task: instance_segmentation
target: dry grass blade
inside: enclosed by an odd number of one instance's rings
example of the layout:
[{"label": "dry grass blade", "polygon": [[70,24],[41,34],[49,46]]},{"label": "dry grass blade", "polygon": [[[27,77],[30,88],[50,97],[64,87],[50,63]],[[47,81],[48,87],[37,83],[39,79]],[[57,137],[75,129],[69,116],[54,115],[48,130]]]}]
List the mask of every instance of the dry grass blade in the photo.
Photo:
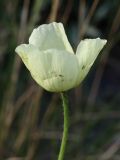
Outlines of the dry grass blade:
[{"label": "dry grass blade", "polygon": [[47,21],[51,22],[55,21],[57,18],[57,14],[60,2],[59,0],[52,0],[52,7],[51,12],[49,18],[49,20]]},{"label": "dry grass blade", "polygon": [[[45,131],[39,130],[41,131],[37,130],[39,131],[34,132],[32,136],[32,137],[34,141],[38,141],[40,139],[58,139],[59,140],[60,139],[61,141],[62,137],[62,132],[54,131]],[[68,139],[70,141],[78,141],[80,138],[80,134],[78,133],[79,134],[74,133],[70,133]]]},{"label": "dry grass blade", "polygon": [[79,6],[79,14],[78,12],[79,20],[79,24],[80,28],[81,28],[84,22],[85,18],[86,4],[86,0],[81,0]]},{"label": "dry grass blade", "polygon": [[64,24],[66,24],[69,18],[70,14],[72,10],[73,4],[73,0],[68,0],[67,5],[64,12],[62,17],[61,20],[63,23]]},{"label": "dry grass blade", "polygon": [[119,29],[120,25],[120,7],[119,7],[115,17],[113,21],[109,35],[109,39],[111,39],[113,34]]},{"label": "dry grass blade", "polygon": [[24,158],[14,157],[12,157],[7,159],[5,160],[24,160]]},{"label": "dry grass blade", "polygon": [[99,2],[99,0],[94,0],[89,12],[82,25],[80,31],[80,39],[82,39],[83,38],[89,24],[92,17],[93,16],[97,6]]},{"label": "dry grass blade", "polygon": [[120,138],[117,138],[115,142],[109,147],[107,151],[106,151],[100,156],[99,160],[111,160],[119,149],[120,149]]}]

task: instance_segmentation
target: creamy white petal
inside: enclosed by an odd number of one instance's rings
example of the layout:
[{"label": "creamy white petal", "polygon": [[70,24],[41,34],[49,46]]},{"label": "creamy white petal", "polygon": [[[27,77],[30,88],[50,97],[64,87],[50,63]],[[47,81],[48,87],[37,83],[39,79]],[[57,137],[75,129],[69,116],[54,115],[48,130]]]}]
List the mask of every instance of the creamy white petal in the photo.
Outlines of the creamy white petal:
[{"label": "creamy white petal", "polygon": [[36,54],[31,54],[29,58],[29,69],[33,77],[39,85],[40,85],[47,90],[53,92],[58,92],[65,91],[76,86],[76,83],[78,75],[79,69],[78,62],[76,56],[65,51],[54,50],[50,49],[51,50],[43,51],[42,53]]},{"label": "creamy white petal", "polygon": [[18,47],[16,47],[15,51],[17,51],[15,52],[19,54],[17,55],[19,55],[26,66],[28,69],[29,67],[28,58],[30,55],[31,54],[38,54],[39,52],[39,50],[34,46],[30,44],[23,44],[19,45]]},{"label": "creamy white petal", "polygon": [[78,84],[82,81],[87,74],[94,62],[100,52],[104,46],[107,42],[106,40],[103,40],[99,38],[95,38],[97,39],[86,39],[81,41],[77,48],[76,55],[79,62],[79,67],[80,73],[78,79]]},{"label": "creamy white petal", "polygon": [[54,22],[53,23],[40,25],[38,28],[34,29],[29,39],[29,43],[32,44],[37,47],[41,50],[54,49],[61,50],[65,50],[71,53],[73,53],[73,50],[68,40],[62,23],[58,23]]},{"label": "creamy white petal", "polygon": [[99,38],[95,38],[97,39],[86,39],[81,41],[77,48],[76,55],[78,58],[80,66],[81,65],[87,66],[89,65],[91,66],[94,62],[100,52],[104,46],[107,42],[106,40],[103,40]]}]

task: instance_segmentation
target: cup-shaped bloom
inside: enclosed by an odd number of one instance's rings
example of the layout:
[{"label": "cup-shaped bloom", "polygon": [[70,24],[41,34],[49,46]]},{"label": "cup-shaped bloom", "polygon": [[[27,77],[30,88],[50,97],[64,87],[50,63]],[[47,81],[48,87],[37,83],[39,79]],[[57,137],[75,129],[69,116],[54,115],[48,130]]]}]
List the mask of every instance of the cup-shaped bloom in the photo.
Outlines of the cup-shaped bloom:
[{"label": "cup-shaped bloom", "polygon": [[16,49],[16,51],[19,55],[30,72],[35,81],[41,86],[45,89],[52,92],[60,92],[68,90],[80,84],[87,74],[94,62],[99,53],[106,43],[107,41],[99,38],[93,39],[86,39],[81,41],[78,46],[75,54],[68,40],[63,27],[62,23],[58,23],[54,22],[49,24],[44,24],[33,30],[33,31],[29,39],[29,44],[23,44],[19,45]]}]

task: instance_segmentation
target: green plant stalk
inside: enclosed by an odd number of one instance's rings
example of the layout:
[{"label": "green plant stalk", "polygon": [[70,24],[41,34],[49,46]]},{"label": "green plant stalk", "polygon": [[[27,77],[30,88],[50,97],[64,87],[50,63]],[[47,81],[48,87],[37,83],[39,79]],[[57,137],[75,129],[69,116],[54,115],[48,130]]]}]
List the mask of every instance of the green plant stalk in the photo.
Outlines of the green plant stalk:
[{"label": "green plant stalk", "polygon": [[69,116],[68,101],[68,97],[67,99],[66,93],[61,93],[61,96],[63,104],[64,118],[64,124],[63,135],[61,145],[59,154],[58,159],[59,160],[63,160],[64,158],[65,151],[68,137],[69,122]]}]

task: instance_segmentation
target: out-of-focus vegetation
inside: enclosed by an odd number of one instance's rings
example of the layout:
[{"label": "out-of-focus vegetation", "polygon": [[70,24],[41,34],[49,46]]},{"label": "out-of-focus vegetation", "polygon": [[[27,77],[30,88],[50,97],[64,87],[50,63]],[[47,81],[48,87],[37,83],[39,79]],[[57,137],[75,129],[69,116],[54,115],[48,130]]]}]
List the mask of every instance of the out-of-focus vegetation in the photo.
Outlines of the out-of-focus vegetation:
[{"label": "out-of-focus vegetation", "polygon": [[89,74],[81,86],[78,87],[69,91],[71,125],[69,133],[69,140],[65,157],[65,160],[120,160],[120,73],[120,0],[0,0],[0,160],[56,160],[59,149],[61,139],[63,123],[62,110],[59,94],[54,94],[46,92],[35,83],[31,77],[28,71],[14,51],[18,44],[28,42],[28,38],[33,28],[41,24],[55,21],[63,23],[69,39],[75,51],[80,40],[88,37],[93,38],[97,37],[104,38],[108,40],[107,46],[103,50]]}]

